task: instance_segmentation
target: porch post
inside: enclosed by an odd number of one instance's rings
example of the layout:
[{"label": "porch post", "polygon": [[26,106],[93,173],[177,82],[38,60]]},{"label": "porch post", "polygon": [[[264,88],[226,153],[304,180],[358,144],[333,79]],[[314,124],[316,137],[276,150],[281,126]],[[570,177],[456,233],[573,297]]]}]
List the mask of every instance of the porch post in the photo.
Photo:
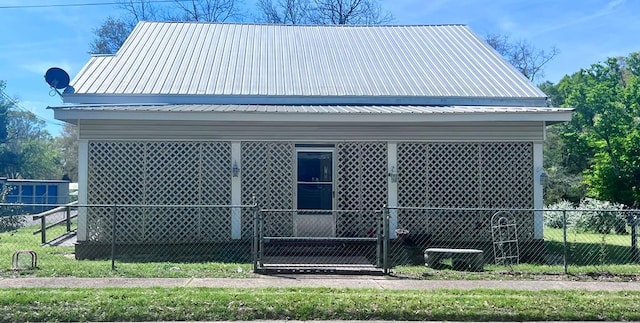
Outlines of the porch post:
[{"label": "porch post", "polygon": [[[534,184],[533,193],[533,207],[537,210],[542,210],[544,206],[543,195],[543,183],[541,181],[541,176],[544,172],[543,165],[543,142],[535,142],[533,145],[533,186]],[[534,239],[543,239],[543,211],[534,211]]]},{"label": "porch post", "polygon": [[388,170],[387,174],[388,186],[388,198],[387,205],[389,208],[389,233],[391,239],[395,239],[398,220],[398,210],[396,209],[398,201],[398,187],[397,182],[398,178],[397,157],[397,142],[387,142],[388,162]]},{"label": "porch post", "polygon": [[[231,205],[242,205],[241,196],[241,178],[242,174],[241,155],[241,142],[231,142],[231,165],[229,165],[229,169],[231,169]],[[233,207],[231,214],[231,239],[241,239],[241,215],[242,211],[241,208]],[[240,170],[235,174],[234,168]]]},{"label": "porch post", "polygon": [[[88,201],[88,140],[79,138],[78,143],[78,205],[86,205]],[[87,207],[78,207],[77,237],[77,241],[87,241]]]}]

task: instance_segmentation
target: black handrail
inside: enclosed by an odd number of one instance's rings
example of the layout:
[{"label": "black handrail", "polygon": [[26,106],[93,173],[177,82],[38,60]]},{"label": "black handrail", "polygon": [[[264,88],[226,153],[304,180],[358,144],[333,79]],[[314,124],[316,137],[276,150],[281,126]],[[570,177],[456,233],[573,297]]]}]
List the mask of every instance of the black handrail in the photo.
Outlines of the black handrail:
[{"label": "black handrail", "polygon": [[[40,220],[41,225],[40,229],[33,232],[34,236],[39,233],[41,234],[41,242],[43,245],[47,243],[46,236],[46,230],[61,224],[66,223],[66,233],[71,232],[71,220],[77,217],[77,214],[71,216],[71,207],[75,206],[79,203],[76,201],[67,204],[38,214],[33,216],[33,221]],[[47,226],[46,223],[46,217],[50,215],[56,214],[65,210],[66,215],[64,219],[54,223]]]}]

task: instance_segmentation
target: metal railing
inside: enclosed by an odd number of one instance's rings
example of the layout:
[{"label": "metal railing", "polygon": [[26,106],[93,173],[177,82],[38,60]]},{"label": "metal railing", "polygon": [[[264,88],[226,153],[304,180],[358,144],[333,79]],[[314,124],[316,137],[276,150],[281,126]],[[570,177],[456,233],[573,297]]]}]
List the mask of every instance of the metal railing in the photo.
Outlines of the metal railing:
[{"label": "metal railing", "polygon": [[[72,232],[72,220],[77,218],[77,201],[58,207],[54,208],[50,210],[42,212],[32,217],[33,221],[40,221],[40,228],[32,233],[35,235],[40,234],[41,236],[41,243],[44,245],[60,237],[59,236],[47,242],[47,230],[63,224],[66,226],[66,233]],[[50,224],[47,224],[47,217],[55,216],[59,216],[62,212],[64,215],[62,219]],[[31,205],[34,206],[43,206],[41,205]]]}]

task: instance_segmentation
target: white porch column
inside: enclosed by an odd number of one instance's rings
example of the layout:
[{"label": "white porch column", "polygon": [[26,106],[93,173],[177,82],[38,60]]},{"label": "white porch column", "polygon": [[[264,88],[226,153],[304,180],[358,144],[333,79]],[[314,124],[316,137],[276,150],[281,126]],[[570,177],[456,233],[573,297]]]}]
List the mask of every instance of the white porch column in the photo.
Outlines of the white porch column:
[{"label": "white porch column", "polygon": [[[242,205],[241,196],[241,178],[242,174],[241,155],[241,142],[231,142],[231,165],[228,165],[232,171],[231,184],[231,205]],[[242,211],[241,208],[233,207],[231,214],[231,239],[241,239],[241,215]],[[239,170],[238,175],[234,177],[233,170],[236,166]]]},{"label": "white porch column", "polygon": [[[544,206],[543,195],[543,183],[541,183],[541,176],[544,172],[543,165],[543,142],[537,142],[533,144],[533,182],[534,186],[533,193],[533,207],[537,210],[542,210]],[[543,211],[534,211],[534,239],[543,239]]]},{"label": "white porch column", "polygon": [[[88,190],[88,140],[84,139],[78,139],[78,205],[86,205],[88,200],[87,196]],[[77,239],[77,241],[87,241],[87,207],[82,207],[78,209]]]},{"label": "white porch column", "polygon": [[[397,161],[397,142],[387,142],[388,160],[388,177],[387,175],[388,183],[388,199],[387,203],[388,207],[398,207],[398,193],[397,176],[398,172]],[[395,239],[398,220],[398,214],[397,209],[390,209],[390,216],[389,226],[390,234],[390,238]]]}]

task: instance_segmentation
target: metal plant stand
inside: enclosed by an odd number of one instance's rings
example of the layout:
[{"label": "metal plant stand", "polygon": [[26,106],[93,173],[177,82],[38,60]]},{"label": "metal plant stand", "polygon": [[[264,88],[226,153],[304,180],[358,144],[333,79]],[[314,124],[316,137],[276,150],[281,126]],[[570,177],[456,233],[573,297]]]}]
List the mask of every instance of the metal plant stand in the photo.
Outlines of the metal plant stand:
[{"label": "metal plant stand", "polygon": [[491,224],[493,245],[494,257],[496,264],[506,265],[517,264],[519,263],[519,249],[517,225],[516,217],[505,211],[498,211],[491,218]]}]

